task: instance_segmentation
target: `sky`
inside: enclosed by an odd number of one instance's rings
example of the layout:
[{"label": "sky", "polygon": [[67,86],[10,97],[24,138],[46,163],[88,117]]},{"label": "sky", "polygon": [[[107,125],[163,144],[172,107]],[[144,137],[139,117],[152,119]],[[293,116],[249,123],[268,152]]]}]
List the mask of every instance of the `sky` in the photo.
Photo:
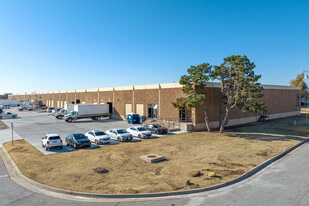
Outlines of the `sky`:
[{"label": "sky", "polygon": [[264,0],[227,0],[190,0],[186,1],[176,0],[107,0],[0,0],[0,94],[10,92],[15,94],[95,88],[178,82],[190,66],[206,63],[213,65],[218,65],[222,63],[224,58],[231,55],[245,55],[256,65],[255,73],[263,75],[260,80],[261,84],[289,85],[289,81],[305,70],[309,70],[309,0],[289,0]]}]

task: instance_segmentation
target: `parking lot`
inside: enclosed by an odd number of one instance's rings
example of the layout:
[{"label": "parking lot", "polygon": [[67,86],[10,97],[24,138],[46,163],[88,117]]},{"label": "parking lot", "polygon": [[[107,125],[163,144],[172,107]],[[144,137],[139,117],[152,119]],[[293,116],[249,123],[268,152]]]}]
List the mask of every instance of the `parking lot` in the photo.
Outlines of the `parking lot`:
[{"label": "parking lot", "polygon": [[[82,119],[72,123],[68,123],[61,119],[57,119],[50,113],[45,112],[29,111],[23,111],[21,112],[17,111],[17,108],[6,109],[6,112],[10,112],[18,114],[18,118],[14,119],[2,119],[2,121],[8,125],[10,125],[12,121],[14,124],[14,130],[20,137],[25,139],[39,150],[45,154],[50,154],[56,152],[62,152],[71,151],[75,148],[65,146],[61,149],[54,149],[47,151],[42,147],[41,143],[41,139],[44,135],[48,134],[55,133],[59,134],[63,142],[66,136],[72,133],[85,133],[91,130],[98,129],[105,131],[109,129],[116,128],[122,128],[126,129],[132,125],[125,121],[114,119],[103,119],[96,121],[89,119]],[[116,141],[111,141],[111,143],[102,145],[99,146],[108,146],[120,143]],[[91,149],[98,147],[97,145],[92,144],[90,148]],[[132,141],[139,141],[141,140],[135,137]],[[153,135],[153,138],[157,138],[158,135]]]}]

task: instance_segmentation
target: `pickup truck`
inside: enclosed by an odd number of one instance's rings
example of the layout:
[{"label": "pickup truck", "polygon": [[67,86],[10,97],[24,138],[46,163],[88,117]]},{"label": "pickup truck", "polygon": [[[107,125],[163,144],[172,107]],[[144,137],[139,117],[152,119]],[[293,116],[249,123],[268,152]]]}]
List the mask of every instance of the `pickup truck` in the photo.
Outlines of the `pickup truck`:
[{"label": "pickup truck", "polygon": [[60,110],[60,111],[54,114],[54,115],[57,119],[61,119],[62,118],[68,113],[67,110],[63,109]]}]

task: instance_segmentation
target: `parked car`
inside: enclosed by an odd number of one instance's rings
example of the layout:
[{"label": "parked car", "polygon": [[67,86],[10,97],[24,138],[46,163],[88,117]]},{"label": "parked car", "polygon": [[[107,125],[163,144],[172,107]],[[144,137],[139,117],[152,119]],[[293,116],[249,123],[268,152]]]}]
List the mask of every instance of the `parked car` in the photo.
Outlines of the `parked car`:
[{"label": "parked car", "polygon": [[101,130],[93,130],[88,132],[84,135],[92,142],[96,142],[94,143],[99,144],[110,143],[111,139],[106,133]]},{"label": "parked car", "polygon": [[28,112],[29,111],[31,111],[35,110],[36,107],[34,106],[31,106],[27,107]]},{"label": "parked car", "polygon": [[128,133],[125,129],[111,129],[105,132],[111,137],[111,139],[119,141],[119,142],[124,141],[131,141],[133,138],[132,134]]},{"label": "parked car", "polygon": [[0,108],[0,114],[3,113],[3,109]]},{"label": "parked car", "polygon": [[90,141],[84,134],[80,133],[75,133],[68,135],[65,139],[65,141],[67,146],[71,146],[75,148],[75,149],[81,147],[89,147],[91,146],[91,142]]},{"label": "parked car", "polygon": [[53,109],[56,109],[52,107],[50,107],[45,110],[50,113],[51,113]]},{"label": "parked car", "polygon": [[3,109],[10,109],[10,105],[3,105]]},{"label": "parked car", "polygon": [[145,129],[145,127],[139,126],[135,127],[131,127],[127,129],[128,132],[134,136],[140,138],[149,137],[153,134],[151,132]]},{"label": "parked car", "polygon": [[62,109],[56,109],[55,107],[52,111],[53,114],[57,113]]},{"label": "parked car", "polygon": [[52,148],[57,148],[62,149],[63,145],[62,141],[59,135],[57,134],[48,134],[44,136],[41,141],[42,141],[42,148],[43,146],[46,150],[47,151]]},{"label": "parked car", "polygon": [[17,118],[18,115],[16,114],[14,114],[10,112],[8,112],[0,114],[0,119],[5,118]]},{"label": "parked car", "polygon": [[21,106],[23,107],[19,107],[18,110],[19,111],[27,110],[27,107],[25,106]]},{"label": "parked car", "polygon": [[168,133],[168,129],[165,127],[160,126],[162,125],[156,124],[147,124],[145,127],[145,128],[155,134],[164,134]]}]

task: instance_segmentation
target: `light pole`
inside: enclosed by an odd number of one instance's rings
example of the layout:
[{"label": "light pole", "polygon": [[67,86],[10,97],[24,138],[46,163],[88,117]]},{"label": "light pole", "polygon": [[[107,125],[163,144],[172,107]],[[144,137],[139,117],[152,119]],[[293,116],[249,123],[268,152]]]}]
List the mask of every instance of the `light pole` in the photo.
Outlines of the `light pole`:
[{"label": "light pole", "polygon": [[[308,99],[306,89],[305,90],[304,94],[305,94],[306,108],[306,125],[308,121]],[[308,77],[309,79],[308,75],[305,75],[304,79],[305,77],[305,84],[308,85],[307,83]],[[305,71],[302,72],[304,73],[309,73],[309,70],[305,70]]]}]

